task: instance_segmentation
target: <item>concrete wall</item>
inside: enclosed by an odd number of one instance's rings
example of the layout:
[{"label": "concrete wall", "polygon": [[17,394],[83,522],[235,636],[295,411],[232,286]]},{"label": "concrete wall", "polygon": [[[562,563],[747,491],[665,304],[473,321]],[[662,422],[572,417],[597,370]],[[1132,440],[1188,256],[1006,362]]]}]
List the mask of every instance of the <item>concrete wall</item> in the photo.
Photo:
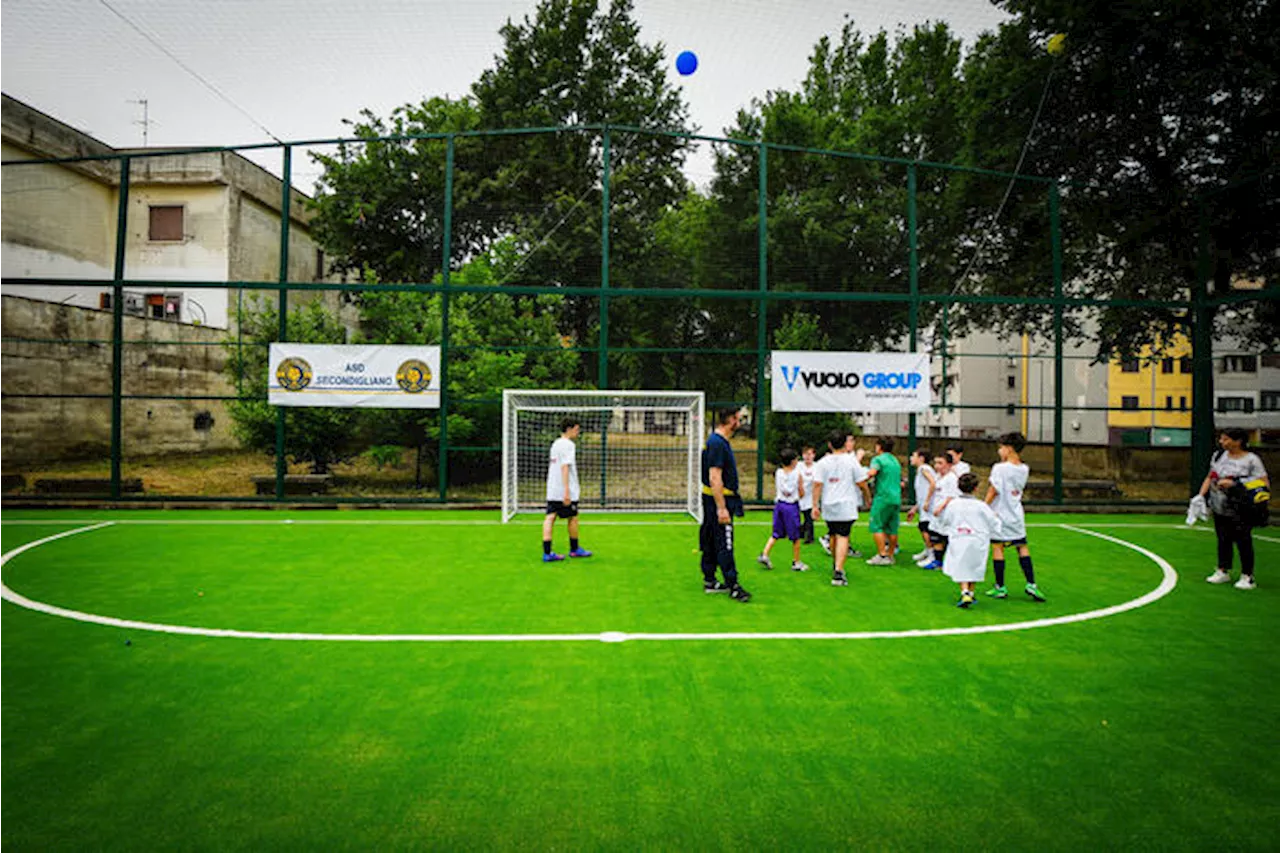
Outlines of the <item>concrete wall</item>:
[{"label": "concrete wall", "polygon": [[[0,351],[0,370],[5,394],[111,394],[111,312],[4,295],[0,309],[0,325],[5,340]],[[227,354],[221,343],[227,335],[219,330],[134,317],[124,317],[124,340],[137,342],[124,347],[124,393],[169,396],[235,394],[224,372]],[[6,398],[0,411],[0,449],[6,473],[24,473],[22,469],[64,459],[108,459],[110,440],[110,401],[106,400]],[[125,400],[122,406],[124,455],[133,457],[237,448],[225,401]],[[210,430],[195,429],[196,415],[207,412],[214,419]],[[11,338],[35,339],[31,342],[14,342]]]}]

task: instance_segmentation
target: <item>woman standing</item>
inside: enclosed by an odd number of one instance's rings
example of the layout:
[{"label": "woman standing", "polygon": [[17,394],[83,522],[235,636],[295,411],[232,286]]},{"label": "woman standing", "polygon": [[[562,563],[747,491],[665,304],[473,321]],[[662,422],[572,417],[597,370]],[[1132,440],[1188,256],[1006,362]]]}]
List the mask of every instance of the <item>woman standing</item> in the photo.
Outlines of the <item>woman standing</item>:
[{"label": "woman standing", "polygon": [[1244,517],[1242,504],[1236,495],[1246,494],[1243,484],[1260,479],[1269,490],[1266,470],[1258,456],[1247,450],[1248,432],[1239,428],[1222,429],[1219,439],[1220,451],[1215,454],[1211,462],[1210,470],[1199,491],[1200,496],[1206,496],[1212,513],[1218,542],[1217,568],[1206,580],[1212,584],[1230,583],[1233,545],[1240,551],[1241,573],[1234,587],[1244,590],[1255,589],[1254,566],[1255,562],[1250,520]]}]

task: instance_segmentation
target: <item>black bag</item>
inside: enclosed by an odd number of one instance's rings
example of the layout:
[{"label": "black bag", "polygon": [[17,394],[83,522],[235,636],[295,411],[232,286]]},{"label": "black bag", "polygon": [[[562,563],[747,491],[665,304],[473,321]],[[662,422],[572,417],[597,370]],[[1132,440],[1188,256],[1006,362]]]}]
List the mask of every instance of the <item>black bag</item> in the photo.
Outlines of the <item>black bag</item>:
[{"label": "black bag", "polygon": [[1262,477],[1242,483],[1238,482],[1226,491],[1228,502],[1242,525],[1250,528],[1267,526],[1269,522],[1269,504],[1271,495]]}]

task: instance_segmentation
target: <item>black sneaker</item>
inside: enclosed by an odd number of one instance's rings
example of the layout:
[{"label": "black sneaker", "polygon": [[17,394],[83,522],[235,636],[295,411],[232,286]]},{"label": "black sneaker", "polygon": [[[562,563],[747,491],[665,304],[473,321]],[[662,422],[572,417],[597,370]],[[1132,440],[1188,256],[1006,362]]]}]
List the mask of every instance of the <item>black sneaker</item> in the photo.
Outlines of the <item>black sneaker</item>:
[{"label": "black sneaker", "polygon": [[750,602],[752,595],[740,585],[734,585],[729,592],[730,596],[733,600],[745,603]]},{"label": "black sneaker", "polygon": [[717,594],[730,592],[730,588],[719,581],[704,581],[704,593],[709,594]]},{"label": "black sneaker", "polygon": [[834,586],[847,586],[848,584],[844,571],[834,571],[831,583]]}]

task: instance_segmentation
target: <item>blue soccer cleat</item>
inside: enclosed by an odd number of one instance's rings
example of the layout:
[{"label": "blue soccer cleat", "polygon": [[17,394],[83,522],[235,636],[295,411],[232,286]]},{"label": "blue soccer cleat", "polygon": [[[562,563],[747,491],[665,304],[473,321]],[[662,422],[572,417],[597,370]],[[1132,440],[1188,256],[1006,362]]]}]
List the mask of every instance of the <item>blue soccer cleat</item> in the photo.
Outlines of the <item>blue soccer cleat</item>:
[{"label": "blue soccer cleat", "polygon": [[568,556],[575,558],[587,558],[593,556],[593,552],[580,547],[570,551]]},{"label": "blue soccer cleat", "polygon": [[549,553],[544,553],[541,560],[545,563],[560,561],[567,559],[563,555],[553,552]]},{"label": "blue soccer cleat", "polygon": [[942,569],[943,565],[940,561],[935,560],[921,566],[919,567],[928,571],[934,571]]}]

